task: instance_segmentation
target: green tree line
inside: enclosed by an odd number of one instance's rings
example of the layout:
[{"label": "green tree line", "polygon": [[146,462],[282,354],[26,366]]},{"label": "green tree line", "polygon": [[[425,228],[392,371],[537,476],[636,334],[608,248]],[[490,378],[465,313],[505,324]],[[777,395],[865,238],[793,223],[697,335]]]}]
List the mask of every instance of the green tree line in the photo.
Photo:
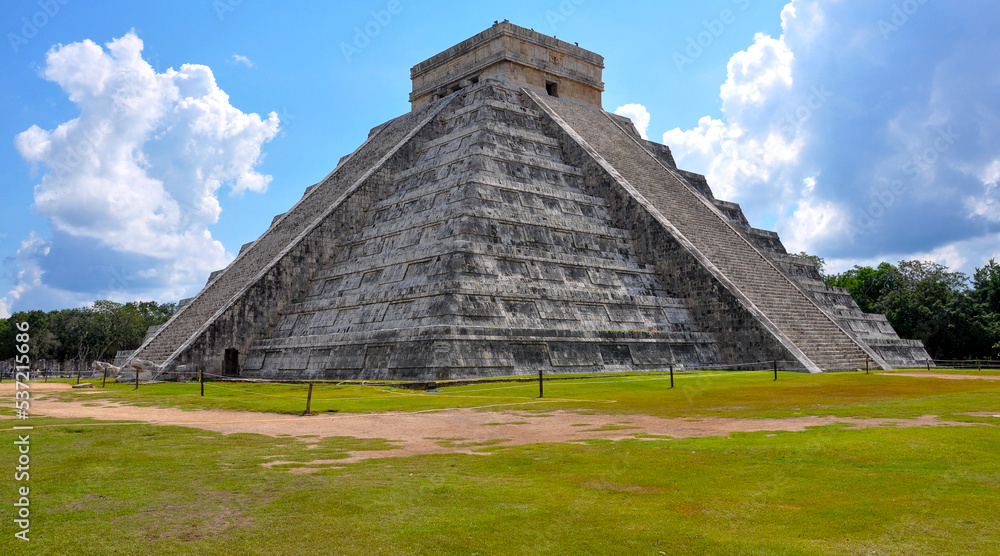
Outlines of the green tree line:
[{"label": "green tree line", "polygon": [[884,262],[875,267],[859,265],[845,272],[824,277],[826,285],[846,288],[864,312],[884,314],[902,339],[920,339],[933,359],[995,358],[1000,356],[1000,265],[992,258],[985,266],[977,269],[971,279],[964,273],[950,271],[947,266],[929,262],[901,261],[897,266]]},{"label": "green tree line", "polygon": [[96,360],[111,361],[118,350],[129,350],[138,348],[149,326],[163,324],[176,310],[176,303],[158,304],[154,302],[135,301],[124,304],[100,299],[90,307],[57,310],[46,312],[37,310],[16,312],[6,319],[0,319],[0,361],[12,358],[15,354],[15,336],[18,332],[15,325],[20,322],[29,322],[29,354],[32,362],[41,359],[84,362]]}]

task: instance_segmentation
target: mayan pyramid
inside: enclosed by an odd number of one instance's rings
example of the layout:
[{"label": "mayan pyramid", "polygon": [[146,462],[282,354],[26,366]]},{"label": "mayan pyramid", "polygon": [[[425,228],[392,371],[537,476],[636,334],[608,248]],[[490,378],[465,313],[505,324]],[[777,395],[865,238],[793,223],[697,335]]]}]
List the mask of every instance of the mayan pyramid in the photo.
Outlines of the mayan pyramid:
[{"label": "mayan pyramid", "polygon": [[900,340],[883,316],[862,313],[845,290],[825,286],[811,261],[788,254],[775,233],[752,228],[736,204],[715,199],[703,176],[678,169],[667,146],[641,139],[630,121],[602,110],[602,56],[505,21],[411,68],[411,112],[371,129],[368,139],[250,244],[224,269],[212,274],[202,292],[183,302],[171,321],[150,333],[133,356],[167,366],[266,378],[427,379],[509,375],[538,372],[618,371],[709,367],[778,360],[783,368],[812,372],[920,364],[928,357],[919,341]]}]

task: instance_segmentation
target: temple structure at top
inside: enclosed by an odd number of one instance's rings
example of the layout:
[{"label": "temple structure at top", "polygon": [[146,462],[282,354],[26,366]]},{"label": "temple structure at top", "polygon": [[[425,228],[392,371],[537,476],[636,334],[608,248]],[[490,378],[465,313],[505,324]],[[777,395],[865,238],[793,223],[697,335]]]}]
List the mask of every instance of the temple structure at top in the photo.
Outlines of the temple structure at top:
[{"label": "temple structure at top", "polygon": [[561,40],[515,25],[505,21],[414,66],[411,70],[412,89],[410,100],[414,109],[443,98],[458,90],[478,83],[478,79],[493,79],[546,91],[550,95],[578,100],[600,107],[604,85],[601,79],[605,61],[602,56]]}]

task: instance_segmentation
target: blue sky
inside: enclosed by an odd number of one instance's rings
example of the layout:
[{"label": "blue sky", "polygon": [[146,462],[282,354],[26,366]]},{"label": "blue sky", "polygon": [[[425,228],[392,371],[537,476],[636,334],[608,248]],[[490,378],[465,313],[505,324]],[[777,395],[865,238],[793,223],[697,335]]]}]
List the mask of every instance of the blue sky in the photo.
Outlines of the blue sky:
[{"label": "blue sky", "polygon": [[618,2],[587,0],[453,2],[371,1],[330,3],[206,0],[163,3],[68,0],[5,1],[0,7],[0,111],[0,183],[5,215],[0,221],[0,317],[17,310],[72,307],[97,299],[173,301],[197,293],[211,270],[221,267],[359,144],[373,126],[408,111],[409,67],[503,19],[573,42],[606,57],[604,108],[631,116],[651,139],[669,144],[683,168],[707,174],[717,196],[742,203],[752,224],[780,232],[788,248],[820,254],[838,271],[859,264],[914,258],[937,261],[968,272],[1000,253],[1000,35],[1000,8],[987,1],[902,0],[746,0]]}]

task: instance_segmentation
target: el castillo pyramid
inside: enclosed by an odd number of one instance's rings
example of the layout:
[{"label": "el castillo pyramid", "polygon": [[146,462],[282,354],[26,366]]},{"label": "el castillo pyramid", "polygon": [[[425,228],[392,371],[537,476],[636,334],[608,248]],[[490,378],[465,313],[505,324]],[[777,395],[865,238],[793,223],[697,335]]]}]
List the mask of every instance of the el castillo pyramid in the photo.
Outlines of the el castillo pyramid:
[{"label": "el castillo pyramid", "polygon": [[641,139],[629,120],[602,110],[602,56],[505,21],[412,67],[411,112],[372,128],[369,138],[250,244],[226,268],[212,273],[202,292],[183,302],[171,320],[151,332],[130,359],[145,359],[161,365],[264,378],[427,379],[509,375],[538,372],[617,371],[715,367],[777,360],[783,369],[813,372],[922,364],[929,357],[919,341],[900,340],[884,316],[863,313],[844,289],[826,287],[812,262],[787,253],[776,233],[751,227],[737,204],[715,199],[704,176],[678,169],[667,146]]}]

